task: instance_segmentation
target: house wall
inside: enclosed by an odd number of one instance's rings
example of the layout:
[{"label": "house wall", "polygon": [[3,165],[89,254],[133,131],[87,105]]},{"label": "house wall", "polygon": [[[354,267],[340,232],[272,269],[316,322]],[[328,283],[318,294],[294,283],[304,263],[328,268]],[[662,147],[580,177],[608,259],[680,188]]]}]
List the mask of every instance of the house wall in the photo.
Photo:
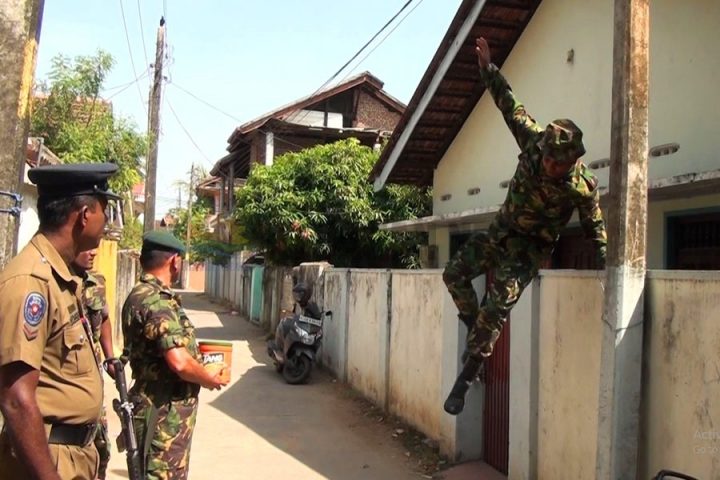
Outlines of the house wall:
[{"label": "house wall", "polygon": [[28,243],[39,228],[39,220],[37,210],[37,191],[35,186],[26,182],[22,184],[20,193],[23,197],[21,209],[20,221],[17,246],[19,251]]},{"label": "house wall", "polygon": [[400,120],[401,114],[395,111],[390,109],[382,102],[374,96],[366,92],[361,90],[359,94],[357,112],[357,116],[353,127],[360,128],[376,128],[381,130],[392,131]]},{"label": "house wall", "polygon": [[[502,69],[513,90],[542,126],[556,117],[573,118],[585,132],[586,162],[609,157],[611,109],[613,2],[562,0],[545,0],[541,4]],[[651,179],[718,168],[717,137],[711,129],[720,121],[715,82],[720,74],[720,58],[712,48],[720,23],[720,3],[715,0],[691,0],[683,2],[656,0],[651,2],[650,99],[649,146],[672,142],[680,143],[680,150],[674,155],[649,160],[649,175]],[[516,165],[518,148],[490,97],[488,93],[482,97],[434,172],[434,214],[442,214],[502,203],[507,192],[498,183],[511,177]],[[597,171],[601,187],[608,184],[608,168]],[[482,189],[478,196],[468,196],[466,190],[478,186]],[[569,49],[574,49],[574,62],[569,64],[566,60]],[[451,200],[440,202],[440,196],[451,193]],[[648,252],[657,266],[657,252]],[[698,112],[702,112],[702,122],[698,121]]]}]

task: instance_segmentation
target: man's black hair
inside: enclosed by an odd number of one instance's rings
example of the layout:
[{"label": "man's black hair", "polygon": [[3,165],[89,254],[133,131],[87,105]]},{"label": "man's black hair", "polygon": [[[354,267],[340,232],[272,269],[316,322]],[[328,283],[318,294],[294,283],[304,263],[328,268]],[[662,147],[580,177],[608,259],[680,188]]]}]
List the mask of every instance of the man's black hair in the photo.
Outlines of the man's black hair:
[{"label": "man's black hair", "polygon": [[57,198],[40,196],[37,203],[37,207],[39,220],[39,229],[44,232],[54,232],[66,224],[69,218],[71,213],[84,207],[93,208],[99,201],[98,197],[91,195],[80,195],[82,196],[62,197]]},{"label": "man's black hair", "polygon": [[160,267],[171,257],[177,254],[177,252],[155,249],[150,250],[148,249],[142,249],[139,261],[143,270],[154,270]]}]

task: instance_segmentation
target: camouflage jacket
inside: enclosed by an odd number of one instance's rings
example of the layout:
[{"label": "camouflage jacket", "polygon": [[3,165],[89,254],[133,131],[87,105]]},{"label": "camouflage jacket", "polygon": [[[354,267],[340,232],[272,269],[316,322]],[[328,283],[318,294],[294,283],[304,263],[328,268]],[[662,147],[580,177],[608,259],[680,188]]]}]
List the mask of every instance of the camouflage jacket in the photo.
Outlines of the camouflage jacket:
[{"label": "camouflage jacket", "polygon": [[85,312],[90,324],[97,351],[100,348],[99,343],[102,322],[108,318],[108,308],[106,300],[106,289],[105,278],[99,274],[93,274],[88,272],[83,279],[83,286],[82,301]]},{"label": "camouflage jacket", "polygon": [[198,386],[181,380],[179,376],[169,368],[164,357],[165,351],[178,347],[184,347],[198,361],[202,360],[195,336],[195,328],[181,306],[181,299],[170,288],[165,286],[153,275],[144,273],[129,295],[123,306],[122,313],[122,328],[125,341],[125,353],[129,359],[135,384],[134,389],[143,391],[151,396],[161,393],[170,395],[173,399],[189,397],[197,393]]},{"label": "camouflage jacket", "polygon": [[514,95],[509,85],[496,66],[491,64],[486,70],[481,70],[481,77],[503,116],[521,151],[515,173],[511,180],[506,198],[490,229],[490,234],[496,237],[518,235],[532,237],[547,245],[550,250],[557,240],[560,234],[569,221],[575,208],[578,209],[580,223],[587,237],[592,240],[597,250],[599,259],[604,264],[607,240],[605,226],[599,204],[598,179],[580,160],[566,177],[560,180],[551,179],[543,174],[542,160],[543,155],[537,144],[545,129],[527,113],[524,106]]}]

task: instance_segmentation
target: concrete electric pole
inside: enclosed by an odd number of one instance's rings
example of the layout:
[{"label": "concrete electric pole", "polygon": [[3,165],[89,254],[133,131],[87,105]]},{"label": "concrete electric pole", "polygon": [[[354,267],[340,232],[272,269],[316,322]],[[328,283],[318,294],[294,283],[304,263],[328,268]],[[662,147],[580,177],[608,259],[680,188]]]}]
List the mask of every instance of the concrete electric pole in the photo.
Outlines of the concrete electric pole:
[{"label": "concrete electric pole", "polygon": [[649,0],[615,0],[610,179],[607,214],[608,250],[601,353],[596,474],[597,480],[614,480],[636,478],[638,465],[638,452],[643,336],[643,306],[646,271],[647,187],[649,76]]},{"label": "concrete electric pole", "polygon": [[164,58],[165,35],[164,18],[161,18],[157,33],[156,52],[154,67],[154,80],[150,91],[148,124],[149,148],[147,160],[145,186],[144,223],[144,233],[153,230],[155,222],[158,144],[159,139],[160,111],[163,78],[162,74]]}]

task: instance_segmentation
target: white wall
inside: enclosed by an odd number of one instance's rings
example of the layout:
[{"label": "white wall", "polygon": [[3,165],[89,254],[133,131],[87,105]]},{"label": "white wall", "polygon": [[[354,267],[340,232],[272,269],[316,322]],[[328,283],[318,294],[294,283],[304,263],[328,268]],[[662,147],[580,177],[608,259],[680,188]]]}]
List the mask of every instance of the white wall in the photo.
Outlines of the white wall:
[{"label": "white wall", "polygon": [[380,407],[387,407],[387,355],[389,343],[388,312],[388,295],[390,275],[387,270],[352,270],[349,295],[348,312],[348,329],[347,378],[348,383]]},{"label": "white wall", "polygon": [[[539,286],[539,362],[537,479],[576,480],[594,480],[597,437],[600,356],[603,297],[601,282],[602,272],[565,271],[541,271]],[[511,368],[511,377],[517,374],[515,370]]]},{"label": "white wall", "polygon": [[[501,70],[530,113],[543,125],[555,118],[566,117],[574,119],[585,133],[586,163],[609,156],[610,140],[612,60],[612,1],[544,0]],[[652,159],[648,165],[651,179],[720,168],[718,140],[713,127],[720,123],[720,99],[716,91],[716,79],[720,77],[720,58],[715,47],[717,33],[720,29],[720,4],[717,0],[651,1],[650,146],[671,142],[680,142],[680,151],[674,155]],[[499,187],[500,181],[510,178],[514,172],[519,150],[490,97],[487,93],[480,101],[436,169],[434,181],[434,214],[441,214],[502,203],[507,191]],[[467,195],[468,187],[481,187],[481,194],[472,197]],[[608,171],[598,171],[601,185],[607,185]],[[567,51],[574,48],[574,64],[566,63]],[[447,192],[452,194],[451,200],[443,202],[438,199]]]},{"label": "white wall", "polygon": [[439,387],[442,383],[442,352],[443,304],[445,287],[440,274],[428,275],[427,271],[398,272],[392,275],[392,315],[390,343],[389,374],[389,409],[391,413],[410,419],[413,426],[433,438],[440,437],[443,398]]},{"label": "white wall", "polygon": [[349,279],[350,274],[348,269],[329,269],[324,272],[324,304],[323,308],[327,311],[332,311],[332,316],[325,319],[323,327],[324,335],[321,356],[322,365],[331,372],[341,381],[346,381],[347,357],[347,343]]},{"label": "white wall", "polygon": [[720,479],[720,405],[717,400],[720,396],[720,330],[717,323],[720,318],[720,272],[656,271],[648,274],[646,305],[644,399],[642,411],[645,415],[642,432],[640,478],[648,478],[663,468],[678,470],[702,479]]},{"label": "white wall", "polygon": [[37,212],[37,191],[35,186],[23,183],[21,191],[23,198],[18,237],[18,252],[30,241],[32,237],[37,231],[39,227],[39,220]]}]

